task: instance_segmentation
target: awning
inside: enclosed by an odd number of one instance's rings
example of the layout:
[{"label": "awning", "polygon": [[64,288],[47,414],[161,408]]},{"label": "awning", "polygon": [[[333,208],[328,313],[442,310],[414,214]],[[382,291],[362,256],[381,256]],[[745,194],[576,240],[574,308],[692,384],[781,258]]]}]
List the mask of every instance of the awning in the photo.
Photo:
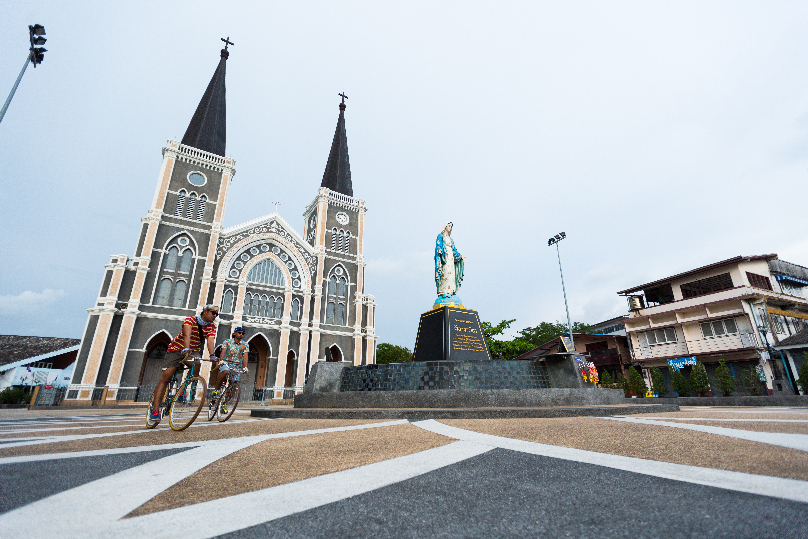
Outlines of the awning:
[{"label": "awning", "polygon": [[798,283],[805,285],[808,285],[808,281],[801,279],[788,275],[775,275],[775,279],[778,281],[790,281]]}]

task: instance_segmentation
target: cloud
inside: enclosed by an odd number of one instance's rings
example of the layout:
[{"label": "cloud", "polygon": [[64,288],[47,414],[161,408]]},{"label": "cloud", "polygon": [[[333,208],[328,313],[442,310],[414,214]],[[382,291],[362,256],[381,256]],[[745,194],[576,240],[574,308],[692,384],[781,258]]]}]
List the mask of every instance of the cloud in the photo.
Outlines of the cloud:
[{"label": "cloud", "polygon": [[41,292],[25,291],[17,295],[0,295],[0,316],[13,316],[33,314],[48,308],[67,294],[64,290],[45,289]]}]

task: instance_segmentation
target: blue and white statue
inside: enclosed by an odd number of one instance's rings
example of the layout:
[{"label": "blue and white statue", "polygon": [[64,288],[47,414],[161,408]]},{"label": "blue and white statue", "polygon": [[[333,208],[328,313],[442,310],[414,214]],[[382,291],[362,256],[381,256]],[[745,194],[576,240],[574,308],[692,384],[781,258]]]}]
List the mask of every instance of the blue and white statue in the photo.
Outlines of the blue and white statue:
[{"label": "blue and white statue", "polygon": [[451,237],[453,223],[448,221],[441,233],[437,236],[434,259],[435,265],[435,278],[438,296],[432,308],[437,308],[445,306],[463,307],[462,300],[455,294],[461,285],[464,274],[464,257],[459,253]]}]

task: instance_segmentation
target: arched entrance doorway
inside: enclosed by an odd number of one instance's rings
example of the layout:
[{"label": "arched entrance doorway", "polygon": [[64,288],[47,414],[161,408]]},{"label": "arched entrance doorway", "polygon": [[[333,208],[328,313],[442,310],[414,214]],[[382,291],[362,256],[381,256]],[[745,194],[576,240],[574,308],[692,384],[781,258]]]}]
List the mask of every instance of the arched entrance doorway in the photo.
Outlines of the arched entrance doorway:
[{"label": "arched entrance doorway", "polygon": [[284,387],[293,387],[295,384],[295,374],[297,370],[297,364],[296,357],[294,351],[290,350],[287,355],[286,362],[286,367]]},{"label": "arched entrance doorway", "polygon": [[249,341],[248,362],[248,373],[244,379],[246,384],[254,385],[254,387],[264,387],[266,383],[268,361],[270,354],[270,346],[263,335],[257,334]]},{"label": "arched entrance doorway", "polygon": [[140,375],[139,383],[140,389],[138,392],[137,400],[141,402],[147,402],[154,388],[162,375],[161,360],[165,358],[167,348],[171,341],[171,337],[166,333],[162,331],[158,333],[147,343]]},{"label": "arched entrance doorway", "polygon": [[326,349],[326,361],[331,362],[338,362],[342,361],[343,356],[341,351],[339,347],[335,344],[330,347]]}]

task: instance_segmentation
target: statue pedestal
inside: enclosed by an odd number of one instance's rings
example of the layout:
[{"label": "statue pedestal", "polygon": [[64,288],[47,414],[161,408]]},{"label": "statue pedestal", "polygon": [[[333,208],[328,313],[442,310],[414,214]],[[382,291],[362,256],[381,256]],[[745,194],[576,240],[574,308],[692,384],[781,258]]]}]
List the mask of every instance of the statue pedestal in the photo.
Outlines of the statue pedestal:
[{"label": "statue pedestal", "polygon": [[413,361],[417,362],[432,361],[466,361],[487,360],[491,359],[484,337],[478,315],[476,311],[460,307],[444,306],[429,311],[421,315],[415,347]]}]

